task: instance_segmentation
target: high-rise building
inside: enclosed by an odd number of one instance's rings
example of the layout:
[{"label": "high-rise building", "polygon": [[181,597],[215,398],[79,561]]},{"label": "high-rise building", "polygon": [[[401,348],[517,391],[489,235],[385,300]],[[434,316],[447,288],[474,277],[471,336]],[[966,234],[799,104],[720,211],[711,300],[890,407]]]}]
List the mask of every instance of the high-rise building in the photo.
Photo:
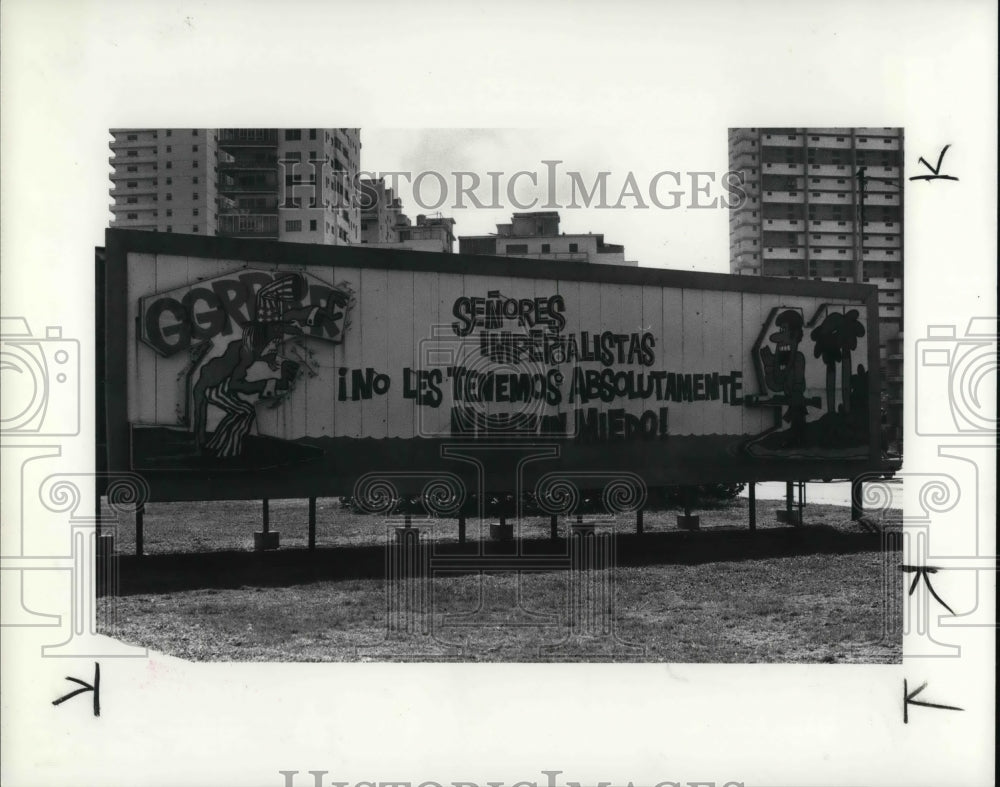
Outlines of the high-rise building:
[{"label": "high-rise building", "polygon": [[903,316],[903,130],[898,128],[734,128],[729,130],[729,170],[742,173],[745,199],[732,205],[730,215],[730,267],[733,274],[783,277],[872,284],[878,286],[880,360],[883,388],[884,423],[889,443],[899,445],[902,434],[902,392],[901,359]]},{"label": "high-rise building", "polygon": [[603,234],[572,234],[560,233],[560,214],[556,211],[538,211],[513,214],[511,223],[497,225],[497,233],[493,235],[459,237],[459,253],[584,262],[635,266],[638,262],[625,260],[624,246],[605,243]]},{"label": "high-rise building", "polygon": [[360,211],[355,192],[359,167],[361,143],[359,129],[240,129],[113,129],[111,147],[113,214],[112,226],[155,231],[331,244],[358,243],[361,231]]}]

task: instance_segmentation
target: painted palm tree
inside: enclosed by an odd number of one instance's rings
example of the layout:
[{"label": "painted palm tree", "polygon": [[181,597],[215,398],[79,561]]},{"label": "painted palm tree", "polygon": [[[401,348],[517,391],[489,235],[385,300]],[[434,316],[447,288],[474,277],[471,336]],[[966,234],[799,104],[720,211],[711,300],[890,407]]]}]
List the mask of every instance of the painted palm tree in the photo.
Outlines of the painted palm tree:
[{"label": "painted palm tree", "polygon": [[845,321],[845,315],[838,312],[829,312],[822,323],[811,332],[810,337],[815,343],[814,357],[821,358],[826,367],[826,396],[828,413],[836,413],[836,371],[837,363],[843,360],[841,334]]},{"label": "painted palm tree", "polygon": [[852,369],[851,352],[857,349],[859,338],[865,336],[865,328],[858,319],[859,311],[853,309],[843,314],[843,322],[837,334],[841,352],[841,390],[845,414],[850,412],[850,396]]}]

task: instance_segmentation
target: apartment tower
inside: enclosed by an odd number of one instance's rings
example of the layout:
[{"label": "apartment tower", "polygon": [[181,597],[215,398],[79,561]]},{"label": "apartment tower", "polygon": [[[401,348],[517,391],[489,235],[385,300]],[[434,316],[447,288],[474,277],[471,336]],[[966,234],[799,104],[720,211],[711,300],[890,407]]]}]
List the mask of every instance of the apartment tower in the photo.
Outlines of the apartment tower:
[{"label": "apartment tower", "polygon": [[903,221],[903,130],[898,128],[734,128],[729,130],[729,169],[742,173],[746,200],[732,206],[730,214],[730,267],[733,274],[865,283],[879,287],[879,332],[885,436],[890,445],[899,446],[902,434]]}]

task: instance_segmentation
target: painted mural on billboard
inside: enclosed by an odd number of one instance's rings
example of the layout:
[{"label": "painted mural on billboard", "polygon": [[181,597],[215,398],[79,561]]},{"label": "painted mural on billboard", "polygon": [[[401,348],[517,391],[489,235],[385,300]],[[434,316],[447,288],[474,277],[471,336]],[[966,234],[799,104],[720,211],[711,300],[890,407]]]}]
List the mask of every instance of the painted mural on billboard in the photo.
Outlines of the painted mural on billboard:
[{"label": "painted mural on billboard", "polygon": [[323,478],[333,487],[370,467],[443,467],[440,443],[556,442],[564,447],[562,466],[594,467],[606,464],[658,474],[662,480],[692,476],[711,463],[738,478],[767,463],[866,459],[870,449],[867,329],[863,305],[811,297],[403,270],[244,268],[166,289],[134,293],[138,334],[131,361],[137,380],[129,405],[134,468],[149,471],[267,471]]}]

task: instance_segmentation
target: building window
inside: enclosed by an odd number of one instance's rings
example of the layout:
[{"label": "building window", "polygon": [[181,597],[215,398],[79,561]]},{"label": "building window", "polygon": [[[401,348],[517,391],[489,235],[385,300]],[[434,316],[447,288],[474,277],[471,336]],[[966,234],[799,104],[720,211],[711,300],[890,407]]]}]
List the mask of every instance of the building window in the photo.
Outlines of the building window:
[{"label": "building window", "polygon": [[138,214],[136,213],[128,213],[127,215],[127,219],[136,219],[138,218]]},{"label": "building window", "polygon": [[171,177],[167,177],[166,180],[166,185],[172,185],[172,179]]},{"label": "building window", "polygon": [[196,192],[195,191],[192,195],[192,199],[196,201],[199,199],[199,194]]},{"label": "building window", "polygon": [[193,145],[192,148],[192,152],[198,152],[198,145]]},{"label": "building window", "polygon": [[309,132],[309,139],[314,141],[317,137],[317,130],[315,129],[310,129]]},{"label": "building window", "polygon": [[315,231],[317,228],[317,221],[313,219],[314,220],[310,220],[310,231]]},{"label": "building window", "polygon": [[193,166],[194,168],[198,168],[199,164],[200,163],[196,160],[193,161]]},{"label": "building window", "polygon": [[574,243],[570,243],[569,246],[569,252],[572,253],[577,253],[578,251],[578,244]]},{"label": "building window", "polygon": [[284,137],[286,141],[294,141],[301,140],[301,129],[286,129],[284,133]]},{"label": "building window", "polygon": [[302,225],[301,220],[287,220],[285,223],[285,232],[294,232],[301,231]]},{"label": "building window", "polygon": [[199,216],[199,210],[198,208],[194,208],[192,212],[192,215],[195,216]]},{"label": "building window", "polygon": [[127,157],[137,157],[137,151],[133,150],[129,150],[128,152],[127,150]]},{"label": "building window", "polygon": [[172,214],[172,209],[167,209],[166,212],[166,216],[168,217],[172,217],[173,213]]},{"label": "building window", "polygon": [[287,161],[301,161],[302,155],[300,151],[289,151],[284,154],[283,160]]},{"label": "building window", "polygon": [[199,183],[199,179],[198,176],[194,176],[192,180],[193,184],[197,184]]},{"label": "building window", "polygon": [[526,254],[528,250],[526,244],[508,244],[506,247],[506,254]]},{"label": "building window", "polygon": [[137,172],[138,170],[138,166],[136,165],[130,165],[128,166],[127,167],[127,172]]},{"label": "building window", "polygon": [[193,225],[192,230],[193,233],[198,233],[199,231],[199,226],[197,225]]},{"label": "building window", "polygon": [[168,137],[172,136],[172,130],[168,129],[167,131],[166,129],[166,136]]},{"label": "building window", "polygon": [[550,244],[542,244],[541,247],[541,252],[544,253],[550,253]]},{"label": "building window", "polygon": [[165,231],[169,233],[172,232],[172,226],[168,225],[167,226]]},{"label": "building window", "polygon": [[168,201],[172,201],[172,193],[167,193],[166,196],[166,200]]},{"label": "building window", "polygon": [[127,137],[127,141],[137,141],[138,138],[136,134],[128,134]]},{"label": "building window", "polygon": [[166,169],[172,169],[172,163],[171,161],[167,161],[166,164]]},{"label": "building window", "polygon": [[133,188],[137,187],[137,181],[127,181],[126,186],[129,188]]},{"label": "building window", "polygon": [[127,203],[130,204],[134,204],[138,202],[138,198],[134,196],[131,196],[127,198]]}]

